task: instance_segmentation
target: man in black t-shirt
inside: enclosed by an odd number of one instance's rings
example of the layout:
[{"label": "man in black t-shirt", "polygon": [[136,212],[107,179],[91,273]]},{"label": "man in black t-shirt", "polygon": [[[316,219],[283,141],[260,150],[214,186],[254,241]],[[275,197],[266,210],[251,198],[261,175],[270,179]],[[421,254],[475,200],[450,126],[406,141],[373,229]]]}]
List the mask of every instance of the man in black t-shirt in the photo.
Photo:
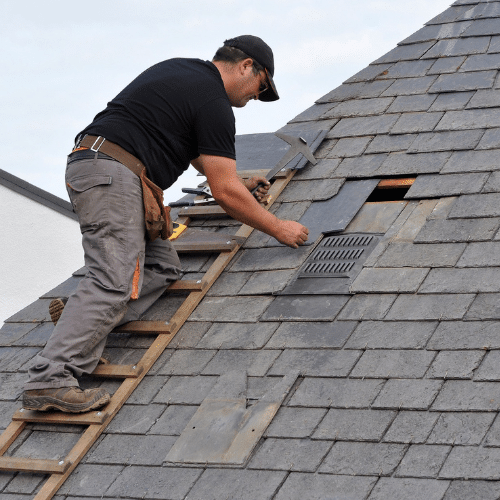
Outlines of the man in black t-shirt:
[{"label": "man in black t-shirt", "polygon": [[[75,148],[68,158],[66,181],[69,195],[81,227],[87,273],[65,306],[61,300],[51,302],[51,316],[56,326],[43,351],[35,357],[23,397],[23,408],[43,411],[53,409],[70,412],[82,412],[99,408],[109,401],[110,395],[102,388],[81,390],[76,377],[92,372],[99,362],[109,332],[119,325],[136,319],[154,303],[172,281],[180,278],[180,262],[170,242],[162,239],[146,240],[141,184],[128,159],[146,167],[147,176],[163,190],[169,188],[190,164],[206,176],[214,197],[220,206],[233,218],[271,235],[284,244],[296,248],[307,240],[308,229],[296,222],[281,220],[262,208],[257,201],[267,193],[270,184],[263,178],[254,178],[243,182],[237,177],[235,155],[235,121],[232,107],[243,107],[252,99],[273,101],[279,98],[274,83],[274,59],[270,47],[257,37],[245,35],[225,41],[211,62],[194,59],[172,59],[159,63],[142,73],[111,101],[77,137]],[[254,196],[249,192],[261,184]]]}]

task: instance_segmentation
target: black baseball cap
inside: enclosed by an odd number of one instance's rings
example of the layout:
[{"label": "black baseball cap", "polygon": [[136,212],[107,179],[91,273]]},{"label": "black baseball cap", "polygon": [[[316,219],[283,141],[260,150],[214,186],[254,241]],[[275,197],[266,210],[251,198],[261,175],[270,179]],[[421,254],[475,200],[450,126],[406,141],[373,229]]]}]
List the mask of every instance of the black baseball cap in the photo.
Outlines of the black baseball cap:
[{"label": "black baseball cap", "polygon": [[244,35],[233,38],[224,41],[224,46],[228,46],[238,48],[265,68],[265,70],[269,84],[268,89],[259,95],[259,100],[266,102],[277,101],[279,98],[273,79],[274,73],[274,62],[273,53],[271,49],[261,38],[250,35]]}]

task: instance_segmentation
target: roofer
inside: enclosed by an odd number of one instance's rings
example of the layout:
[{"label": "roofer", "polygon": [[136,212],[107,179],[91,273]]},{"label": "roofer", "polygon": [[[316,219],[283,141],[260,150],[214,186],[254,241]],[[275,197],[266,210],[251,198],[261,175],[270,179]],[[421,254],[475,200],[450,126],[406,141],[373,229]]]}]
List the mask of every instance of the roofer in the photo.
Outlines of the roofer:
[{"label": "roofer", "polygon": [[[43,411],[53,409],[70,412],[83,412],[99,408],[109,401],[110,395],[102,388],[81,390],[77,378],[94,370],[100,360],[108,333],[121,324],[138,319],[180,275],[180,261],[168,238],[168,210],[163,207],[162,191],[171,186],[190,163],[206,176],[214,198],[230,216],[270,235],[286,245],[296,248],[307,240],[308,229],[296,222],[279,220],[257,203],[267,192],[270,183],[258,176],[244,182],[237,177],[235,155],[235,119],[231,107],[244,107],[249,100],[274,101],[279,98],[274,82],[274,62],[272,49],[257,36],[243,35],[224,42],[211,61],[177,58],[156,64],[142,73],[111,101],[77,137],[74,150],[68,157],[66,181],[69,196],[80,223],[87,273],[65,305],[59,299],[51,303],[51,314],[56,325],[44,349],[34,359],[23,396],[23,408]],[[260,185],[254,196],[249,192]]]}]

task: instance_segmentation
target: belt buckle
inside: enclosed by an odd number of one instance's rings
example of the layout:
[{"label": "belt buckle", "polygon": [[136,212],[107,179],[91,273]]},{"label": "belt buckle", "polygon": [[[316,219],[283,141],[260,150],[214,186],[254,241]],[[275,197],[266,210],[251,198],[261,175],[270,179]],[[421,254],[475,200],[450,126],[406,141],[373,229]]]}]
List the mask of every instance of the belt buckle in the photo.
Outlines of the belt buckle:
[{"label": "belt buckle", "polygon": [[[90,148],[90,150],[97,153],[106,139],[104,137],[100,136],[99,135],[93,144]],[[102,140],[95,150],[94,149],[96,145],[101,138]]]}]

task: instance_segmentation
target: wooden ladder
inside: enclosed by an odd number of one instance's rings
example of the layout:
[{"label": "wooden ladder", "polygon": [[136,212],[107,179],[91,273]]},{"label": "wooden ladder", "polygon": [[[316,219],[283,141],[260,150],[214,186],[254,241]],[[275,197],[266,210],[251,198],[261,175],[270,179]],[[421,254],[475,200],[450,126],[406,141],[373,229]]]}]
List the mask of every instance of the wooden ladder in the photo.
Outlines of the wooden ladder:
[{"label": "wooden ladder", "polygon": [[[123,365],[103,364],[97,366],[92,376],[123,379],[124,380],[103,409],[81,414],[74,414],[58,412],[40,412],[21,409],[15,412],[9,425],[0,436],[0,471],[16,471],[49,474],[48,478],[34,498],[38,500],[51,499],[105,429],[145,376],[216,280],[232,259],[242,245],[237,241],[244,241],[254,229],[244,224],[237,232],[235,237],[229,236],[226,245],[203,243],[199,245],[182,243],[182,236],[174,245],[181,251],[221,252],[201,280],[193,281],[182,280],[173,283],[167,291],[172,293],[181,291],[190,293],[168,322],[156,321],[133,321],[114,330],[118,332],[125,332],[156,337],[139,362],[134,365]],[[4,456],[28,423],[88,426],[82,435],[64,459],[56,460]],[[187,226],[192,218],[226,214],[219,206],[201,206],[187,207],[180,210],[178,222]],[[288,170],[279,174],[269,191],[270,201],[264,208],[269,208],[295,174],[295,170]],[[248,178],[257,172],[246,171]]]}]

